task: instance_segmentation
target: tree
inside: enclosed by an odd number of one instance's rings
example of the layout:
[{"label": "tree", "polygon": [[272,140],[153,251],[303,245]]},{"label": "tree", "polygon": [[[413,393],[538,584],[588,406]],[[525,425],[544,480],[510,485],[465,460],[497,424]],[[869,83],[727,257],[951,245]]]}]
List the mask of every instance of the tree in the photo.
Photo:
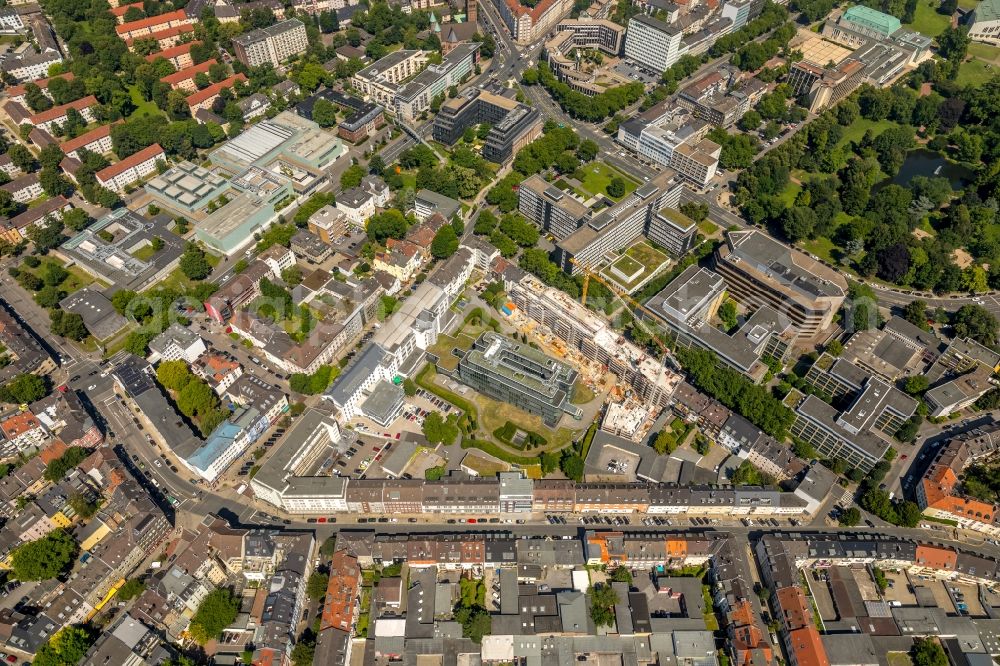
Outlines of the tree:
[{"label": "tree", "polygon": [[90,334],[81,315],[77,313],[66,312],[62,310],[50,310],[50,328],[53,334],[76,341],[81,341],[87,338]]},{"label": "tree", "polygon": [[55,286],[48,285],[39,290],[35,295],[35,300],[38,305],[44,308],[52,308],[56,307],[66,294]]},{"label": "tree", "polygon": [[170,361],[164,361],[160,363],[156,370],[157,380],[161,385],[169,390],[177,392],[181,391],[194,378],[186,362],[182,360],[174,360]]},{"label": "tree", "polygon": [[914,666],[948,666],[949,662],[947,656],[938,641],[933,638],[919,638],[914,640],[913,646],[910,655],[913,662]]},{"label": "tree", "polygon": [[203,415],[216,408],[218,400],[214,392],[204,381],[195,380],[188,383],[179,393],[177,397],[177,405],[179,410],[187,416]]},{"label": "tree", "polygon": [[919,395],[925,392],[929,386],[929,381],[925,375],[914,375],[906,378],[904,382],[904,390],[911,395]]},{"label": "tree", "polygon": [[329,580],[329,575],[321,573],[315,572],[308,576],[306,594],[313,601],[320,601],[325,597]]},{"label": "tree", "polygon": [[718,315],[724,326],[727,332],[735,328],[738,324],[736,303],[731,300],[726,300],[718,309]]},{"label": "tree", "polygon": [[998,324],[996,318],[987,310],[981,306],[973,304],[962,305],[953,317],[952,324],[955,335],[962,338],[968,337],[986,346],[992,346],[997,344],[997,336]]},{"label": "tree", "polygon": [[610,581],[631,584],[633,581],[633,577],[631,571],[625,566],[617,566],[611,573],[609,577]]},{"label": "tree", "polygon": [[664,455],[672,453],[677,447],[678,443],[675,436],[671,430],[667,428],[658,433],[653,445],[654,448],[658,454]]},{"label": "tree", "polygon": [[406,220],[401,211],[394,209],[389,209],[373,216],[367,221],[366,230],[369,238],[380,245],[384,243],[386,239],[391,238],[400,239],[406,233],[407,227]]},{"label": "tree", "polygon": [[613,627],[615,624],[615,618],[614,607],[619,601],[617,593],[608,583],[593,585],[590,591],[590,616],[596,627]]},{"label": "tree", "polygon": [[341,176],[340,181],[341,188],[345,190],[357,187],[361,184],[362,180],[366,174],[365,168],[358,164],[354,164],[346,169]]},{"label": "tree", "polygon": [[434,257],[440,259],[448,258],[457,251],[459,243],[458,238],[452,225],[445,225],[436,233],[431,245],[431,252]]},{"label": "tree", "polygon": [[751,109],[744,114],[737,124],[740,129],[747,132],[755,130],[759,127],[763,120],[761,114],[755,110]]},{"label": "tree", "polygon": [[180,259],[180,267],[185,276],[193,280],[203,280],[211,274],[212,268],[207,259],[204,251],[196,243],[187,243],[184,251]]},{"label": "tree", "polygon": [[623,178],[618,176],[614,176],[607,186],[607,194],[612,197],[617,198],[625,195],[626,189],[626,184]]},{"label": "tree", "polygon": [[49,641],[41,646],[34,658],[32,663],[36,666],[74,666],[82,660],[93,643],[94,639],[86,628],[74,625],[65,627],[50,637]]},{"label": "tree", "polygon": [[595,159],[599,151],[598,144],[590,139],[583,140],[578,147],[576,153],[577,158],[582,162],[586,163]]},{"label": "tree", "polygon": [[145,590],[145,585],[141,580],[135,579],[130,579],[120,588],[117,595],[120,600],[127,601],[137,597]]},{"label": "tree", "polygon": [[924,330],[929,330],[930,328],[928,321],[930,317],[927,310],[927,305],[926,301],[917,299],[907,303],[904,307],[902,317],[907,321]]},{"label": "tree", "polygon": [[217,589],[207,595],[192,618],[189,627],[189,632],[196,642],[202,645],[219,636],[225,628],[231,624],[236,618],[240,601],[227,589]]},{"label": "tree", "polygon": [[841,513],[838,519],[840,525],[847,527],[853,527],[857,525],[861,522],[861,514],[858,508],[854,507],[849,507]]},{"label": "tree", "polygon": [[442,417],[440,413],[436,412],[431,412],[425,419],[421,430],[430,443],[435,444],[439,443],[452,444],[459,434],[459,430],[454,424]]},{"label": "tree", "polygon": [[75,558],[78,551],[78,546],[74,538],[59,527],[42,538],[22,544],[13,551],[11,566],[15,577],[22,581],[40,581],[54,578],[68,568]]},{"label": "tree", "polygon": [[0,388],[0,401],[21,404],[29,404],[43,398],[47,392],[45,380],[37,375],[24,373],[19,375],[5,385]]},{"label": "tree", "polygon": [[571,479],[578,482],[582,481],[585,464],[583,458],[579,455],[566,450],[563,455],[560,464],[561,469],[566,476]]},{"label": "tree", "polygon": [[20,144],[13,144],[8,150],[7,154],[11,159],[12,163],[19,169],[24,172],[31,172],[35,170],[38,165],[33,154],[24,146]]}]

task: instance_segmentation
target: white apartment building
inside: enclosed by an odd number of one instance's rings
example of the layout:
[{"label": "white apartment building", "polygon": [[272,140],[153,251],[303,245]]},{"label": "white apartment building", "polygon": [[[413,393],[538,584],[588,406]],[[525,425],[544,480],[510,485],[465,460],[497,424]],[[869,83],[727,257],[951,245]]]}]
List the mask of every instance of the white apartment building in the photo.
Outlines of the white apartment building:
[{"label": "white apartment building", "polygon": [[388,109],[394,108],[395,97],[403,81],[415,75],[428,63],[428,53],[418,50],[399,50],[384,57],[356,73],[351,80],[352,87],[366,99],[372,100]]},{"label": "white apartment building", "polygon": [[300,20],[292,18],[268,27],[252,31],[233,40],[237,58],[249,67],[254,67],[267,63],[277,66],[289,58],[305,52],[309,46],[304,24]]},{"label": "white apartment building", "polygon": [[366,221],[375,214],[376,210],[375,200],[373,196],[359,187],[348,190],[337,196],[336,208],[345,214],[351,226],[361,229],[365,228]]},{"label": "white apartment building", "polygon": [[199,335],[189,328],[184,327],[177,323],[173,323],[162,333],[150,341],[149,346],[151,354],[148,360],[152,363],[160,361],[171,361],[182,360],[190,364],[195,362],[207,349],[204,341]]},{"label": "white apartment building", "polygon": [[165,152],[159,144],[154,144],[115,164],[111,165],[96,173],[96,178],[99,184],[112,191],[120,193],[128,186],[151,174],[155,173],[157,161],[165,159]]},{"label": "white apartment building", "polygon": [[113,143],[111,137],[111,125],[103,125],[95,129],[85,133],[77,137],[64,142],[60,146],[66,156],[79,160],[79,150],[84,149],[94,153],[101,154],[111,153],[113,147]]},{"label": "white apartment building", "polygon": [[277,244],[272,246],[259,255],[258,259],[266,263],[274,275],[280,276],[282,271],[295,265],[296,258],[293,252],[289,249]]},{"label": "white apartment building", "polygon": [[683,53],[681,42],[683,35],[682,31],[656,19],[640,14],[629,21],[625,42],[625,58],[655,73],[662,73],[676,62]]},{"label": "white apartment building", "polygon": [[4,71],[19,82],[24,82],[46,77],[49,69],[52,64],[64,62],[61,54],[55,51],[46,51],[42,53],[35,53],[31,48],[18,54],[5,56],[0,62],[0,70]]},{"label": "white apartment building", "polygon": [[9,192],[15,201],[25,204],[42,196],[43,192],[38,175],[34,173],[30,173],[17,178],[6,183],[0,187],[4,191]]}]

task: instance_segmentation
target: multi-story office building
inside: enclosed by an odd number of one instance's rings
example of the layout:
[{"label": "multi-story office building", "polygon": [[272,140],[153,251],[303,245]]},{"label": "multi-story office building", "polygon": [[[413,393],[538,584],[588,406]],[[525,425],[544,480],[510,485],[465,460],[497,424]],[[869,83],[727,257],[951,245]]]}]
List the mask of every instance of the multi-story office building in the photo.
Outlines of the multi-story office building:
[{"label": "multi-story office building", "polygon": [[504,164],[511,160],[518,150],[540,136],[542,123],[539,111],[503,95],[499,95],[471,87],[461,95],[444,103],[435,119],[433,130],[434,139],[448,145],[455,144],[469,126],[486,123],[491,127],[482,151],[483,157],[492,162]]},{"label": "multi-story office building", "polygon": [[714,352],[722,363],[740,372],[755,382],[762,380],[769,370],[762,360],[765,356],[781,360],[786,357],[794,339],[794,330],[770,307],[759,307],[740,328],[729,334],[715,327],[713,319],[726,294],[726,283],[720,275],[707,269],[691,265],[648,302],[647,306],[669,329],[677,334],[677,346],[703,348]]},{"label": "multi-story office building", "polygon": [[728,0],[722,5],[721,16],[732,21],[731,31],[735,32],[745,26],[750,19],[752,7],[756,4],[753,0]]},{"label": "multi-story office building", "polygon": [[[795,419],[791,428],[792,435],[812,445],[823,459],[843,459],[848,465],[867,471],[883,458],[891,443],[893,436],[916,411],[917,402],[878,376],[869,376],[855,366],[849,373],[865,379],[846,410],[841,411],[814,395],[805,396],[795,409]],[[836,372],[847,374],[841,363]]]},{"label": "multi-story office building", "polygon": [[563,239],[569,236],[582,226],[589,216],[589,210],[583,204],[537,175],[533,175],[520,184],[518,191],[519,212],[558,239]]},{"label": "multi-story office building", "polygon": [[824,109],[834,105],[859,87],[865,78],[866,69],[864,63],[849,57],[833,68],[825,68],[809,62],[801,61],[794,63],[790,69],[788,81],[796,96],[804,96],[808,101],[808,107],[811,112],[818,113]]},{"label": "multi-story office building", "polygon": [[642,15],[633,17],[629,22],[624,49],[625,58],[655,73],[662,73],[676,62],[683,53],[682,44],[683,34],[681,30],[649,16]]},{"label": "multi-story office building", "polygon": [[479,392],[541,416],[544,422],[552,428],[557,425],[564,412],[579,418],[582,410],[570,403],[570,395],[578,374],[572,367],[547,356],[538,350],[491,332],[482,333],[458,364],[457,379]]},{"label": "multi-story office building", "polygon": [[395,109],[395,97],[403,81],[416,75],[427,62],[428,54],[419,50],[400,50],[389,54],[361,70],[352,77],[351,84],[354,89],[367,99],[371,99],[387,109]]},{"label": "multi-story office building", "polygon": [[623,50],[625,38],[625,27],[608,20],[579,20],[567,19],[560,22],[557,26],[557,31],[560,35],[565,34],[572,36],[574,48],[597,49],[611,56],[618,56]]},{"label": "multi-story office building", "polygon": [[480,43],[471,42],[458,45],[444,56],[440,65],[431,64],[396,92],[393,102],[393,107],[398,117],[407,121],[413,121],[421,114],[430,109],[431,104],[436,97],[444,98],[450,86],[456,86],[467,77],[472,75],[478,58]]},{"label": "multi-story office building", "polygon": [[847,281],[842,275],[802,252],[786,246],[757,230],[727,232],[725,241],[716,252],[714,267],[723,277],[731,294],[740,302],[752,307],[767,305],[783,315],[798,329],[800,338],[812,338],[828,329],[846,297]]},{"label": "multi-story office building", "polygon": [[689,181],[700,187],[705,187],[716,174],[721,153],[721,146],[710,140],[702,138],[707,127],[705,122],[699,121],[684,124],[679,127],[668,127],[660,124],[648,123],[642,119],[636,118],[620,124],[617,137],[618,141],[641,156],[656,163],[670,168]]},{"label": "multi-story office building", "polygon": [[546,42],[543,50],[543,54],[554,74],[562,81],[581,93],[592,96],[604,91],[607,86],[599,84],[593,74],[586,74],[580,71],[577,59],[572,54],[578,49],[597,49],[612,57],[619,57],[624,43],[625,28],[608,20],[577,20],[567,19],[559,23],[557,35]]},{"label": "multi-story office building", "polygon": [[573,0],[542,0],[532,7],[525,6],[517,0],[492,0],[506,26],[513,40],[519,44],[528,44],[539,39],[549,32],[557,22],[568,14],[573,8]]},{"label": "multi-story office building", "polygon": [[299,19],[289,19],[265,28],[259,29],[232,39],[237,58],[249,67],[254,67],[267,63],[277,66],[289,58],[305,52],[308,47],[308,40],[304,24]]},{"label": "multi-story office building", "polygon": [[[673,170],[665,170],[649,182],[643,184],[616,204],[588,219],[572,233],[556,243],[555,261],[565,270],[574,274],[581,272],[581,266],[595,267],[607,253],[617,251],[628,246],[640,236],[645,235],[677,255],[684,254],[693,244],[696,228],[687,218],[675,210],[678,204],[683,186]],[[520,194],[525,187],[522,183]]]}]

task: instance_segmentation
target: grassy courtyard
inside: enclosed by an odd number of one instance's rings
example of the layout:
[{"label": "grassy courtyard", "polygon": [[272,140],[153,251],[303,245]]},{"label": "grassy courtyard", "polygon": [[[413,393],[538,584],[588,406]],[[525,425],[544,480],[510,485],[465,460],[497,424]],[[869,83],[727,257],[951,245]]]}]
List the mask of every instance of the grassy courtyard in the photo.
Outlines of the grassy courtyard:
[{"label": "grassy courtyard", "polygon": [[581,185],[586,194],[607,196],[614,200],[619,200],[623,197],[613,197],[607,194],[607,188],[613,178],[620,177],[625,181],[625,196],[632,192],[638,187],[639,183],[612,167],[602,162],[594,162],[581,167],[585,177],[581,180]]},{"label": "grassy courtyard", "polygon": [[102,289],[107,287],[108,285],[98,280],[77,266],[66,266],[53,258],[47,257],[42,259],[38,267],[32,269],[22,262],[19,266],[19,270],[31,273],[38,277],[43,279],[46,273],[46,266],[51,265],[60,266],[68,272],[68,276],[58,285],[59,289],[67,294],[71,294],[89,285],[96,283]]},{"label": "grassy courtyard", "polygon": [[[641,242],[631,247],[622,255],[602,271],[602,276],[618,285],[626,291],[632,291],[669,261],[666,255],[645,242]],[[629,276],[636,275],[631,279],[626,281],[621,275]]]},{"label": "grassy courtyard", "polygon": [[158,106],[154,102],[144,100],[136,85],[129,86],[129,93],[132,101],[136,108],[129,118],[157,115],[162,113]]},{"label": "grassy courtyard", "polygon": [[936,37],[944,31],[950,24],[950,17],[944,15],[937,12],[936,9],[940,4],[937,0],[918,0],[914,17],[914,21],[904,25],[907,27],[928,37]]}]

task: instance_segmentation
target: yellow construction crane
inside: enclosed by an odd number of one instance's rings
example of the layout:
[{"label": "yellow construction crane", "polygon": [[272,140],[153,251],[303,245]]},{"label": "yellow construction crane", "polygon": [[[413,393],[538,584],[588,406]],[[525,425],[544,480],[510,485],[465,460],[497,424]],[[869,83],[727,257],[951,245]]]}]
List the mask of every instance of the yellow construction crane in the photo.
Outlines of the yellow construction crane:
[{"label": "yellow construction crane", "polygon": [[[632,307],[656,319],[656,314],[634,299],[626,292],[618,287],[611,284],[597,274],[590,270],[588,266],[580,262],[574,258],[570,258],[570,263],[580,269],[583,273],[584,278],[581,297],[581,303],[586,308],[589,280],[592,278],[601,284]],[[668,357],[672,356],[670,349],[656,334],[651,331],[650,334],[653,340]]]}]

